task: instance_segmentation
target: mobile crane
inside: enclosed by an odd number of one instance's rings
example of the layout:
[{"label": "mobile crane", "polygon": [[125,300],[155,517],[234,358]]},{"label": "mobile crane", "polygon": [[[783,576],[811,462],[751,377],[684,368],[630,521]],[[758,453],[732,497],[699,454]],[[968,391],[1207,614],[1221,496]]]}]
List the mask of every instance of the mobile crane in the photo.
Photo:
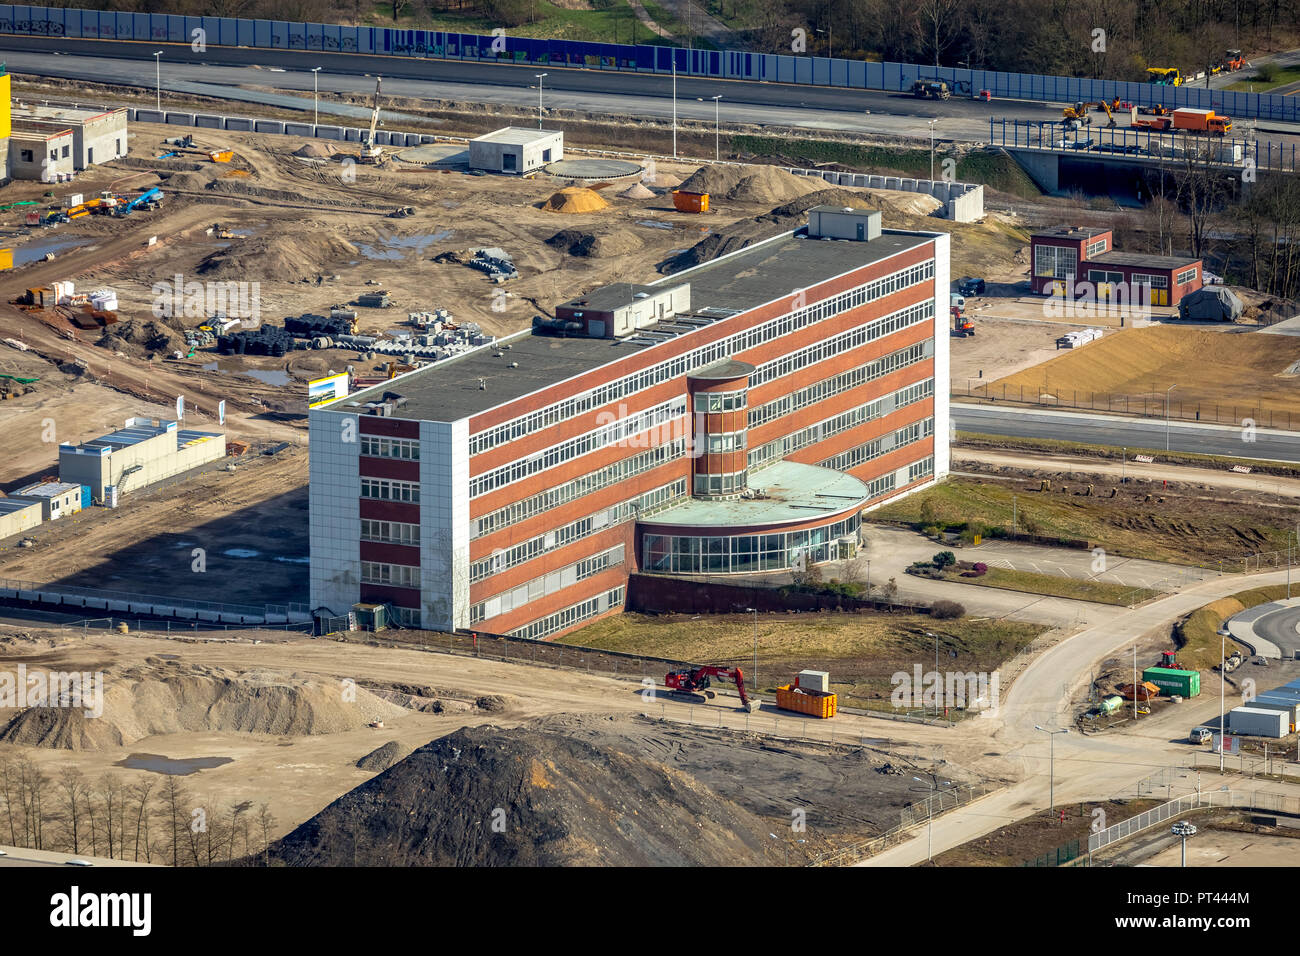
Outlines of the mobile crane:
[{"label": "mobile crane", "polygon": [[358,158],[360,162],[368,164],[380,164],[383,159],[383,148],[375,142],[376,132],[380,114],[380,98],[382,77],[377,76],[372,115],[368,131],[362,141],[360,153]]}]

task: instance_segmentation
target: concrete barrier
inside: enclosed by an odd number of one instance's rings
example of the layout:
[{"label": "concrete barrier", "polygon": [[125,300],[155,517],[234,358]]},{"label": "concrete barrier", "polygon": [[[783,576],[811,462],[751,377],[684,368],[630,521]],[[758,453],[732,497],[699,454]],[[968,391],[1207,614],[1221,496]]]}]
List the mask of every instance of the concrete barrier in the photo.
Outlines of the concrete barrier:
[{"label": "concrete barrier", "polygon": [[198,610],[196,613],[198,620],[214,623],[220,623],[222,615],[216,612],[203,610]]},{"label": "concrete barrier", "polygon": [[886,177],[883,188],[896,191],[900,189],[900,178],[896,177]]},{"label": "concrete barrier", "polygon": [[194,127],[200,128],[222,129],[224,125],[224,116],[213,114],[194,114]]},{"label": "concrete barrier", "polygon": [[967,189],[960,195],[956,195],[948,200],[945,210],[945,217],[953,221],[962,222],[973,222],[984,217],[983,185],[974,185]]},{"label": "concrete barrier", "polygon": [[343,140],[349,142],[361,142],[361,131],[355,128],[343,128]]},{"label": "concrete barrier", "polygon": [[106,610],[108,602],[104,599],[91,597],[85,597],[84,600],[83,607],[97,609]]},{"label": "concrete barrier", "polygon": [[194,113],[167,111],[165,121],[169,125],[194,126]]},{"label": "concrete barrier", "polygon": [[107,603],[108,605],[107,609],[111,611],[129,612],[129,602],[109,599]]},{"label": "concrete barrier", "polygon": [[165,114],[164,112],[157,110],[137,109],[135,118],[137,122],[146,123],[160,123],[164,122]]},{"label": "concrete barrier", "polygon": [[313,128],[312,124],[290,122],[286,121],[283,125],[283,132],[287,135],[293,135],[309,137],[313,136]]},{"label": "concrete barrier", "polygon": [[315,137],[338,140],[342,138],[342,129],[337,126],[315,126]]},{"label": "concrete barrier", "polygon": [[242,117],[226,117],[225,122],[225,129],[233,131],[252,131],[254,122],[250,119]]},{"label": "concrete barrier", "polygon": [[428,144],[436,142],[436,136],[429,134],[419,134],[419,144]]},{"label": "concrete barrier", "polygon": [[254,121],[253,131],[260,133],[283,134],[285,130],[285,125],[283,121],[264,119],[259,119]]}]

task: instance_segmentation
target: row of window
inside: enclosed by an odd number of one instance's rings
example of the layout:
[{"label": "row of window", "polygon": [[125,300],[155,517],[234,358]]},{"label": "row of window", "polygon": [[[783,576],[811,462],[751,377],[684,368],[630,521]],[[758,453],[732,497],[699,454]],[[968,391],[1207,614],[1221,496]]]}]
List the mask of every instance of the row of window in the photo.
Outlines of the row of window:
[{"label": "row of window", "polygon": [[917,343],[906,348],[888,354],[858,367],[820,381],[796,392],[787,394],[756,408],[750,413],[748,423],[751,429],[789,414],[796,410],[808,407],[829,397],[860,386],[895,371],[924,361],[927,357],[927,343]]},{"label": "row of window", "polygon": [[419,450],[420,444],[417,440],[391,438],[368,435],[362,435],[361,440],[361,455],[372,457],[391,458],[405,460],[418,461],[420,457]]},{"label": "row of window", "polygon": [[715,413],[733,411],[744,409],[747,404],[747,390],[723,392],[696,393],[694,397],[694,411],[699,412],[710,412]]},{"label": "row of window", "polygon": [[470,564],[470,582],[474,583],[530,560],[543,553],[581,539],[603,529],[635,518],[656,506],[686,494],[686,480],[679,479],[673,483],[572,522],[558,529],[546,532],[505,550],[501,550]]},{"label": "row of window", "polygon": [[1086,245],[1085,259],[1092,259],[1097,255],[1104,253],[1107,249],[1107,239],[1103,237]]},{"label": "row of window", "polygon": [[718,454],[744,450],[747,446],[747,431],[729,433],[709,433],[705,436],[708,440],[704,443],[707,453]]},{"label": "row of window", "polygon": [[509,591],[494,596],[471,606],[470,623],[476,625],[484,620],[504,614],[563,589],[611,568],[624,564],[624,546],[620,545],[534,579]]},{"label": "row of window", "polygon": [[361,583],[411,588],[420,588],[420,568],[402,565],[365,561],[361,561]]},{"label": "row of window", "polygon": [[774,440],[749,453],[748,464],[751,470],[776,459],[784,458],[798,450],[880,417],[897,409],[921,400],[934,394],[934,379],[929,379],[903,388],[892,393],[786,436]]},{"label": "row of window", "polygon": [[650,571],[690,574],[728,574],[800,568],[838,557],[837,541],[840,537],[856,535],[860,518],[855,514],[831,526],[794,532],[733,536],[643,535],[644,568]]},{"label": "row of window", "polygon": [[403,627],[410,627],[417,628],[421,626],[421,611],[417,609],[406,608],[390,604],[387,607],[387,615],[389,620]]},{"label": "row of window", "polygon": [[772,320],[609,383],[585,394],[573,397],[471,436],[469,446],[471,456],[649,388],[685,375],[696,369],[780,338],[823,319],[934,278],[934,261],[929,260]]},{"label": "row of window", "polygon": [[831,357],[906,328],[932,320],[934,313],[934,299],[928,300],[902,309],[760,366],[751,377],[751,387],[755,387]]},{"label": "row of window", "polygon": [[470,536],[472,540],[520,522],[579,498],[622,482],[685,455],[687,450],[685,438],[668,444],[656,446],[555,487],[545,490],[518,502],[514,502],[471,522]]},{"label": "row of window", "polygon": [[509,636],[518,638],[539,640],[603,613],[611,608],[624,604],[625,588],[620,586],[556,613],[509,632]]},{"label": "row of window", "polygon": [[363,498],[414,503],[419,503],[420,497],[420,483],[362,477],[361,482],[361,489],[360,496]]},{"label": "row of window", "polygon": [[932,475],[934,471],[934,456],[928,456],[928,457],[909,466],[909,483],[914,482],[924,477]]},{"label": "row of window", "polygon": [[1197,275],[1197,268],[1193,267],[1179,272],[1175,275],[1175,285],[1183,285],[1194,281]]},{"label": "row of window", "polygon": [[678,396],[670,401],[636,413],[582,435],[492,470],[471,480],[470,485],[471,498],[515,482],[569,460],[618,443],[642,432],[664,424],[684,415],[688,409],[685,396]]},{"label": "row of window", "polygon": [[1043,245],[1035,245],[1034,250],[1034,276],[1044,277],[1063,278],[1077,274],[1077,266],[1078,256],[1077,249],[1070,247]]},{"label": "row of window", "polygon": [[1164,289],[1168,288],[1168,276],[1164,275],[1138,274],[1136,272],[1132,277],[1133,283],[1137,285],[1148,285],[1153,288]]},{"label": "row of window", "polygon": [[361,519],[361,541],[407,545],[418,545],[420,541],[420,526],[414,524],[366,519]]},{"label": "row of window", "polygon": [[893,450],[921,440],[933,434],[934,422],[932,417],[909,425],[895,431],[892,436],[883,436],[834,456],[818,463],[823,467],[841,471],[848,471]]},{"label": "row of window", "polygon": [[747,471],[743,470],[732,474],[700,474],[694,476],[694,494],[698,496],[713,496],[735,494],[741,493],[745,489],[747,482]]}]

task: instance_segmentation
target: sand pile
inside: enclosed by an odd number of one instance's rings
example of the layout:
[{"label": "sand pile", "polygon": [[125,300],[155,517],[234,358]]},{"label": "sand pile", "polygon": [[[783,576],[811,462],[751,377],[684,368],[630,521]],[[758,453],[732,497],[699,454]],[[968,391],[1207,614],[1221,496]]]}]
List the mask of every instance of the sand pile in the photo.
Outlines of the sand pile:
[{"label": "sand pile", "polygon": [[393,739],[355,762],[356,766],[364,771],[383,772],[406,757],[411,753],[412,749]]},{"label": "sand pile", "polygon": [[186,668],[173,665],[144,666],[104,676],[102,716],[89,718],[83,709],[64,707],[34,707],[0,716],[0,742],[67,750],[92,750],[120,747],[152,735],[202,731],[254,733],[292,736],[337,733],[364,728],[373,720],[399,717],[404,711],[359,687],[345,686],[340,682],[269,672],[237,672],[194,664]]},{"label": "sand pile", "polygon": [[546,240],[547,244],[565,251],[571,255],[588,258],[602,258],[629,254],[642,248],[643,240],[629,231],[621,231],[605,235],[599,235],[575,229],[564,229]]},{"label": "sand pile", "polygon": [[328,263],[356,259],[359,255],[355,246],[326,230],[309,238],[280,237],[252,237],[211,253],[198,263],[196,271],[207,279],[244,281],[263,280],[295,281],[312,278],[323,272],[331,272]]},{"label": "sand pile", "polygon": [[639,200],[653,198],[656,194],[640,182],[633,184],[633,185],[619,194],[623,198]]},{"label": "sand pile", "polygon": [[329,143],[316,141],[309,141],[293,152],[294,156],[311,159],[329,159],[341,151]]},{"label": "sand pile", "polygon": [[598,211],[607,207],[608,203],[593,190],[583,187],[567,187],[554,194],[541,207],[547,211],[567,214],[586,213]]},{"label": "sand pile", "polygon": [[784,203],[825,187],[822,181],[796,176],[775,166],[707,166],[698,170],[679,186],[683,191],[704,193],[738,202],[771,205]]},{"label": "sand pile", "polygon": [[550,866],[573,865],[634,866],[760,865],[778,863],[780,851],[767,835],[772,827],[759,816],[724,798],[692,776],[647,756],[635,756],[528,725],[510,729],[488,726],[461,729],[420,748],[386,772],[346,794],[269,848],[270,865],[499,866]]},{"label": "sand pile", "polygon": [[861,194],[869,199],[873,206],[885,212],[894,212],[899,214],[924,217],[929,216],[944,206],[943,202],[928,194],[891,190],[862,190]]},{"label": "sand pile", "polygon": [[655,176],[646,178],[642,180],[643,184],[660,188],[675,188],[680,186],[682,181],[681,178],[670,173],[662,172],[658,172]]}]

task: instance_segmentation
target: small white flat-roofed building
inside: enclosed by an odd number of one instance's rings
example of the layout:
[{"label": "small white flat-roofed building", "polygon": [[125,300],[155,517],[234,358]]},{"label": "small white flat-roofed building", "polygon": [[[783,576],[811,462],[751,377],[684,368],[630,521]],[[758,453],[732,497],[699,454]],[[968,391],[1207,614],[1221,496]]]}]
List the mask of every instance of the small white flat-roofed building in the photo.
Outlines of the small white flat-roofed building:
[{"label": "small white flat-roofed building", "polygon": [[540,169],[563,158],[563,133],[559,131],[536,130],[513,127],[506,127],[473,139],[469,144],[470,168],[498,173],[521,175]]},{"label": "small white flat-roofed building", "polygon": [[12,493],[9,499],[39,503],[42,508],[42,520],[53,520],[81,511],[83,504],[83,490],[80,484],[64,481],[45,481],[26,486]]},{"label": "small white flat-roofed building", "polygon": [[178,422],[143,418],[130,418],[122,429],[79,445],[65,444],[59,448],[59,473],[62,480],[89,486],[94,501],[106,502],[110,486],[117,489],[117,493],[131,492],[223,457],[226,453],[226,439],[223,433],[179,429]]},{"label": "small white flat-roofed building", "polygon": [[75,171],[73,155],[74,137],[72,130],[49,124],[17,125],[13,127],[9,143],[9,176],[15,179],[45,182],[56,182],[59,174],[70,174]]},{"label": "small white flat-roofed building", "polygon": [[69,157],[75,170],[82,170],[94,165],[106,163],[128,155],[127,109],[123,108],[103,109],[56,105],[23,104],[15,102],[12,108],[12,118],[14,125],[33,129],[44,128],[49,131],[70,130],[72,134],[72,146]]},{"label": "small white flat-roofed building", "polygon": [[19,534],[39,525],[43,519],[43,510],[41,502],[31,500],[6,497],[0,499],[0,540]]}]

